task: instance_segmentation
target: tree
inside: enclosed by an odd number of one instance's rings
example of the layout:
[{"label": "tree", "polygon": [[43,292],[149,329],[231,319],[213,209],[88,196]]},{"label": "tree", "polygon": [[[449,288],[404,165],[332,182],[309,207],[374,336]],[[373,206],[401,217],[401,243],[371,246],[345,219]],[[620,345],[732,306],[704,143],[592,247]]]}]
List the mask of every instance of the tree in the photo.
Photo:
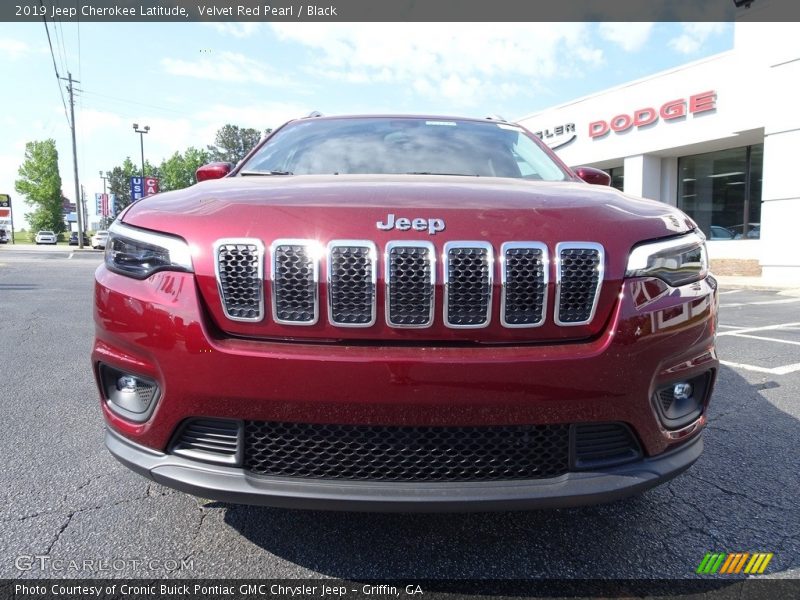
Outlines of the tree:
[{"label": "tree", "polygon": [[209,152],[191,147],[182,154],[176,151],[171,157],[163,161],[159,168],[161,173],[160,188],[163,191],[167,191],[185,188],[190,186],[196,183],[195,171],[201,166],[211,161]]},{"label": "tree", "polygon": [[61,189],[62,183],[58,166],[58,154],[54,139],[48,139],[43,141],[35,141],[26,143],[25,160],[18,170],[19,179],[15,181],[15,190],[25,197],[25,202],[34,208],[33,212],[26,213],[25,217],[33,231],[44,230],[51,230],[58,234],[66,230],[63,214]]},{"label": "tree", "polygon": [[[217,131],[215,142],[216,146],[208,146],[208,150],[212,161],[230,162],[236,165],[260,140],[262,135],[259,130],[250,128],[241,128],[235,125],[227,124]],[[266,129],[265,134],[271,132],[271,129]]]}]

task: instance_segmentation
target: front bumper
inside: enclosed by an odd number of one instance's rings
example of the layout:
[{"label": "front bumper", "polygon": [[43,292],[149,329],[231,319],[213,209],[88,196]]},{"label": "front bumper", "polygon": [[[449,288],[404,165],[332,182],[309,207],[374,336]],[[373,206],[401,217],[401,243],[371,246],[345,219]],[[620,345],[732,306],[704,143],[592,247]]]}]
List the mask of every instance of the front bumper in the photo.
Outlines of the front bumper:
[{"label": "front bumper", "polygon": [[[283,506],[375,510],[484,510],[581,505],[607,501],[642,492],[680,473],[696,460],[703,448],[699,433],[705,423],[707,395],[697,420],[680,430],[669,430],[659,417],[655,398],[658,389],[708,373],[711,388],[718,363],[714,347],[717,313],[716,285],[713,278],[653,295],[646,280],[625,280],[604,332],[596,338],[569,343],[466,347],[430,344],[417,346],[236,339],[214,329],[205,313],[192,274],[161,272],[142,282],[118,275],[101,266],[96,273],[95,304],[96,336],[92,359],[97,374],[100,363],[156,381],[161,392],[151,416],[142,422],[129,421],[111,408],[101,386],[102,408],[108,429],[107,446],[120,461],[157,482],[201,496],[228,501]],[[185,421],[197,418],[335,425],[438,427],[618,423],[628,426],[640,444],[643,458],[633,463],[536,480],[472,483],[396,483],[252,476],[242,468],[214,466],[167,453],[171,440]]]},{"label": "front bumper", "polygon": [[158,452],[135,443],[107,428],[105,442],[111,453],[124,465],[160,484],[204,498],[228,502],[300,509],[348,510],[356,511],[421,512],[487,511],[571,507],[609,502],[641,493],[674,477],[690,467],[702,454],[703,442],[699,435],[670,451],[655,457],[600,471],[572,472],[558,478],[494,482],[423,483],[298,479],[250,476],[243,469],[205,464]]}]

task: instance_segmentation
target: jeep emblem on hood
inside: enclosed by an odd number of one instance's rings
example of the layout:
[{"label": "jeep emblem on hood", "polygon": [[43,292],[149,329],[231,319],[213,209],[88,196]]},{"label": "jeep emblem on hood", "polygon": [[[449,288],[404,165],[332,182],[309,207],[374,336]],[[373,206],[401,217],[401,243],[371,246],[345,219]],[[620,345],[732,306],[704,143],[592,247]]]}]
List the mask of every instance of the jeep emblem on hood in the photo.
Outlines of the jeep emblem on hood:
[{"label": "jeep emblem on hood", "polygon": [[438,232],[445,230],[445,220],[437,218],[423,219],[425,218],[417,218],[411,219],[402,217],[396,219],[394,214],[389,213],[385,222],[379,221],[376,224],[378,229],[387,231],[394,229],[405,231],[412,229],[416,231],[427,231],[430,235],[434,235]]}]

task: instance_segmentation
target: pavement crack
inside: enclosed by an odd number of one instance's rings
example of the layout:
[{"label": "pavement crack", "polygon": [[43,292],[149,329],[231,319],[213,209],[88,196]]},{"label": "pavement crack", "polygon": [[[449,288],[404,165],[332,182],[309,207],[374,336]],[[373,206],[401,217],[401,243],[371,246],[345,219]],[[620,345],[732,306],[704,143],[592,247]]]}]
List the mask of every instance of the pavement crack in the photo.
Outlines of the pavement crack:
[{"label": "pavement crack", "polygon": [[67,519],[56,534],[54,538],[46,550],[44,554],[47,556],[49,556],[52,549],[58,541],[64,532],[70,524],[76,512],[72,512],[67,515]]},{"label": "pavement crack", "polygon": [[210,511],[198,503],[197,507],[200,512],[200,518],[192,539],[189,545],[191,550],[183,557],[182,562],[185,564],[194,554],[196,550],[196,545],[199,538],[206,518],[210,515]]},{"label": "pavement crack", "polygon": [[714,488],[727,495],[740,497],[748,500],[763,508],[783,510],[786,508],[785,507],[778,505],[766,502],[753,498],[747,494],[726,488],[712,481],[707,480],[693,473],[689,473],[686,475],[709,485]]}]

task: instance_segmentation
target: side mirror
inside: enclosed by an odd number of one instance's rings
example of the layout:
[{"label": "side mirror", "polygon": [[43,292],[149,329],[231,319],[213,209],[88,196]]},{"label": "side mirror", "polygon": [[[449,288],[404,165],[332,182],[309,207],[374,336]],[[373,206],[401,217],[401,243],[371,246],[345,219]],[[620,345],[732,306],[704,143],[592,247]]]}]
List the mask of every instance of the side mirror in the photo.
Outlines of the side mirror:
[{"label": "side mirror", "polygon": [[611,178],[609,174],[602,170],[592,167],[584,166],[582,167],[577,167],[574,171],[578,177],[589,184],[609,186],[611,182]]},{"label": "side mirror", "polygon": [[230,173],[234,166],[232,163],[224,162],[215,162],[204,165],[197,169],[196,174],[196,178],[197,182],[222,178],[226,176]]}]

